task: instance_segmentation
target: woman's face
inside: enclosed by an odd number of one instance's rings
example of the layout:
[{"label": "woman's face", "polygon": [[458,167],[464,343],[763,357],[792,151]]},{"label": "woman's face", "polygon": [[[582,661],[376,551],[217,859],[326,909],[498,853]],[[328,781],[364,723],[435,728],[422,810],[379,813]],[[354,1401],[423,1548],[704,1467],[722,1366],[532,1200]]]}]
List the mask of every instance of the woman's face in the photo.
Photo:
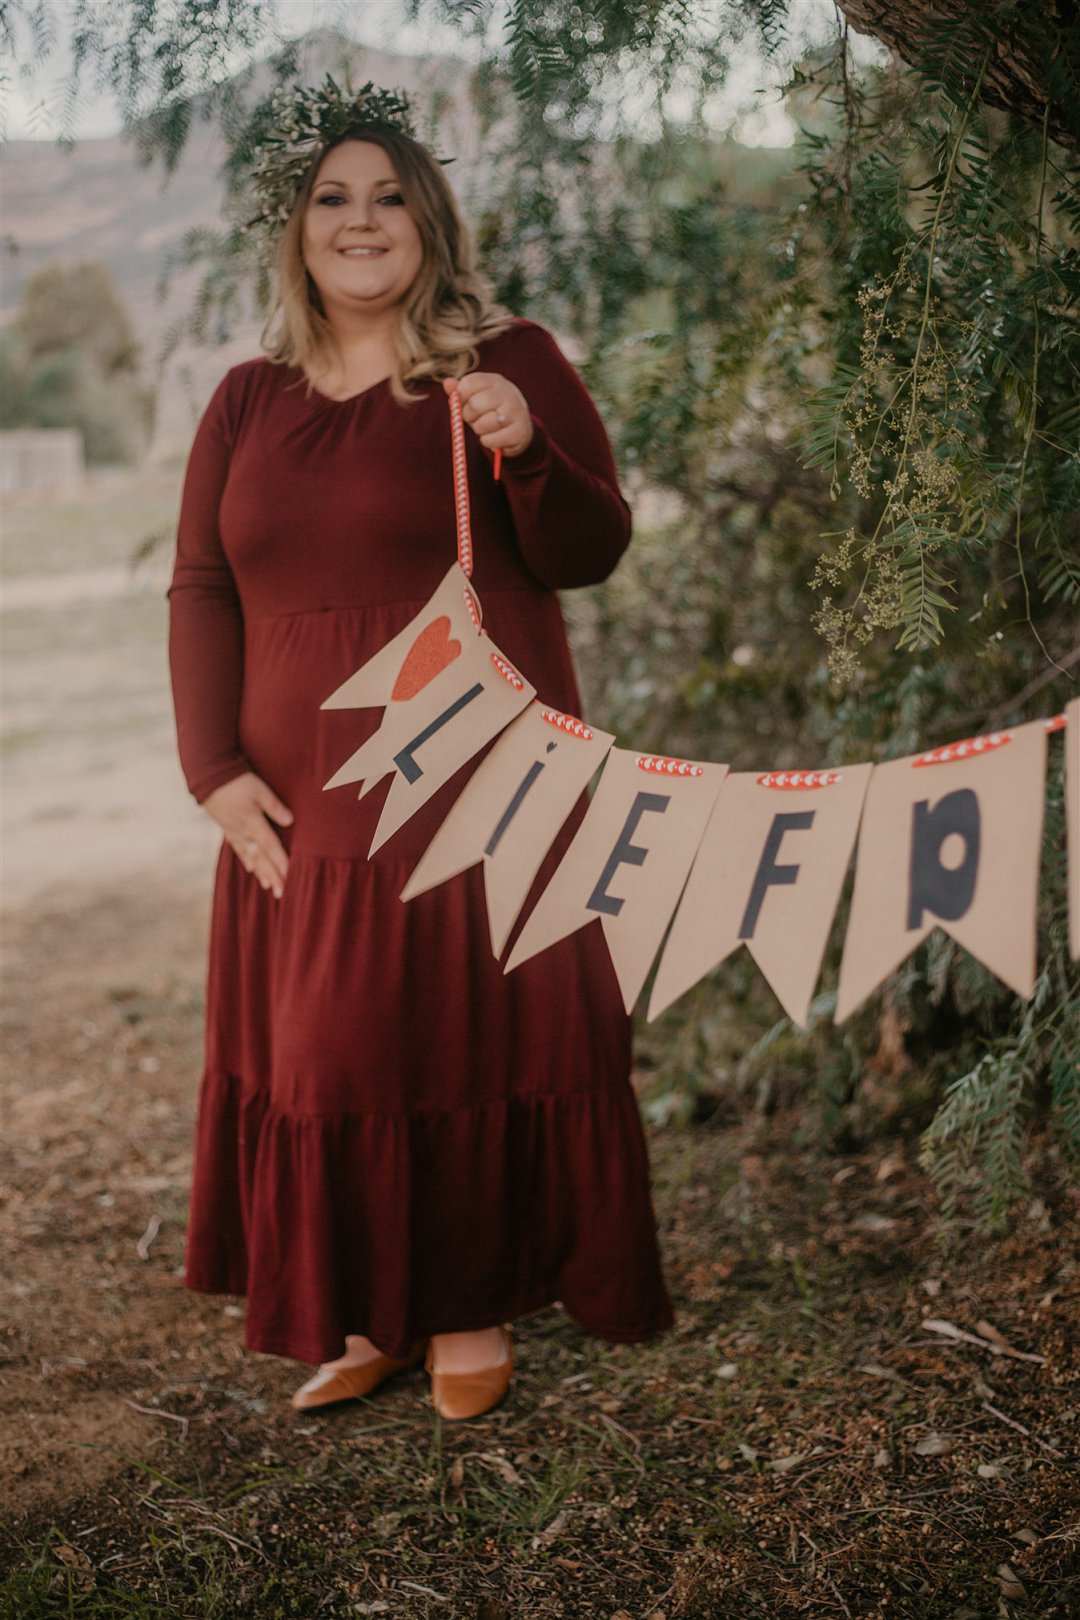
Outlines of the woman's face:
[{"label": "woman's face", "polygon": [[383,148],[370,142],[349,139],[329,152],[320,164],[304,216],[301,244],[304,263],[318,288],[328,317],[334,312],[355,313],[362,310],[377,314],[398,305],[411,287],[422,265],[423,251],[419,229],[406,208],[392,160]]}]

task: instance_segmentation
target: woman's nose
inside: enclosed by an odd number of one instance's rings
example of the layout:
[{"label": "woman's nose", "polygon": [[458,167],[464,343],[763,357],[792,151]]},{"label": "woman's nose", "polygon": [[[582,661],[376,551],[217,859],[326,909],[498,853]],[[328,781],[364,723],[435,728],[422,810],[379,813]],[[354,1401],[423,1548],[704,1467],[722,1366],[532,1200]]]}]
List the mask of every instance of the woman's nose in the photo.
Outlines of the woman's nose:
[{"label": "woman's nose", "polygon": [[369,205],[361,202],[356,202],[348,206],[344,223],[345,227],[366,230],[373,228],[373,222]]}]

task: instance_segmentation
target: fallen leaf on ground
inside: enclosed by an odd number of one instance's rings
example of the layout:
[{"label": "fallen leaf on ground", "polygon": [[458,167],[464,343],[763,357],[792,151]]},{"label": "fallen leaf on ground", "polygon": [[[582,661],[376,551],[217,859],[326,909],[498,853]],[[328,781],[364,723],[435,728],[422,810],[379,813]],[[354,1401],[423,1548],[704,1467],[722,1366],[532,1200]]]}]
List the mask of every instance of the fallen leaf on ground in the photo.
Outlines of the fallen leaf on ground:
[{"label": "fallen leaf on ground", "polygon": [[917,1442],[914,1448],[915,1453],[922,1456],[937,1456],[944,1455],[952,1451],[959,1443],[959,1437],[933,1432]]},{"label": "fallen leaf on ground", "polygon": [[1030,1352],[1020,1351],[1010,1344],[995,1326],[987,1321],[980,1319],[976,1324],[976,1333],[981,1337],[996,1347],[1000,1353],[1019,1359],[1024,1359],[1043,1363],[1045,1358]]},{"label": "fallen leaf on ground", "polygon": [[997,1573],[1003,1597],[1017,1599],[1025,1599],[1027,1595],[1025,1587],[1013,1570],[1008,1564],[1003,1564],[998,1567]]},{"label": "fallen leaf on ground", "polygon": [[770,1460],[766,1465],[770,1470],[780,1473],[786,1472],[797,1466],[809,1456],[810,1452],[799,1452]]},{"label": "fallen leaf on ground", "polygon": [[867,1212],[856,1217],[852,1224],[856,1227],[873,1232],[885,1232],[893,1230],[897,1223],[895,1219],[875,1212]]}]

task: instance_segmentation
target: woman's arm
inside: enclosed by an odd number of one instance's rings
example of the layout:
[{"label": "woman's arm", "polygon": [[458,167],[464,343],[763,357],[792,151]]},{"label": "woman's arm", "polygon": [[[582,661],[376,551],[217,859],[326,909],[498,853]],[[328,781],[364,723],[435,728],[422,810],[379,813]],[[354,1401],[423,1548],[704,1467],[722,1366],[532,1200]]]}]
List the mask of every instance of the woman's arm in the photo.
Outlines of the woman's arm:
[{"label": "woman's arm", "polygon": [[235,580],[221,543],[217,514],[228,471],[232,437],[229,408],[230,382],[227,375],[219,384],[200,421],[188,458],[179,517],[175,564],[170,588],[169,657],[178,749],[187,787],[200,804],[217,788],[252,768],[240,748],[238,726],[243,677],[243,618]]},{"label": "woman's arm", "polygon": [[504,336],[497,364],[492,354],[491,369],[507,378],[525,396],[533,437],[520,455],[504,454],[501,474],[521,554],[534,577],[551,589],[566,589],[602,581],[611,573],[631,540],[631,512],[620,491],[610,443],[600,416],[577,372],[545,329],[529,321]]}]

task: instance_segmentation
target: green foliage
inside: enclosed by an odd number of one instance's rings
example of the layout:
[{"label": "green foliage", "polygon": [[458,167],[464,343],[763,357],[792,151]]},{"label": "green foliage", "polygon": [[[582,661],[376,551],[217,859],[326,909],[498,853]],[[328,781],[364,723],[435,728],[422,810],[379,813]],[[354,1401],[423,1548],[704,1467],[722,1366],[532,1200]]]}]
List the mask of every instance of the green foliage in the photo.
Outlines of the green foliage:
[{"label": "green foliage", "polygon": [[[747,189],[739,180],[743,154],[683,127],[662,127],[658,138],[581,142],[585,107],[603,130],[602,53],[556,98],[519,82],[519,122],[496,157],[501,186],[481,210],[482,241],[504,296],[587,342],[586,378],[606,415],[622,466],[641,480],[640,512],[665,490],[672,503],[608,585],[570,603],[595,716],[645,747],[756,768],[881,759],[1057,710],[1075,691],[1080,509],[1076,312],[1077,162],[1047,135],[981,104],[986,28],[949,25],[950,79],[888,66],[855,73],[844,35],[795,70],[789,100],[803,127],[797,167]],[[950,1210],[968,1188],[982,1217],[996,1221],[1021,1184],[1019,1140],[1029,1118],[1048,1116],[1064,1142],[1077,1142],[1076,1051],[1067,1038],[1080,996],[1064,938],[1060,771],[1055,742],[1045,842],[1039,992],[1027,1007],[942,935],[916,953],[872,1004],[836,1030],[830,1001],[847,907],[843,903],[808,1031],[776,1018],[771,995],[742,958],[731,959],[642,1038],[661,1066],[647,1102],[654,1119],[689,1119],[695,1088],[752,1088],[764,1107],[786,1084],[816,1089],[829,1136],[872,1132],[886,1119],[925,1128],[945,1097],[926,1149]]]},{"label": "green foliage", "polygon": [[136,371],[140,354],[134,328],[109,267],[100,260],[46,265],[28,280],[16,321],[31,354],[40,359],[77,346],[105,376]]},{"label": "green foliage", "polygon": [[61,139],[65,146],[73,145],[76,120],[87,81],[96,89],[111,92],[130,130],[141,137],[139,148],[146,160],[160,155],[169,173],[175,167],[196,111],[205,119],[213,112],[228,113],[235,105],[236,88],[232,81],[238,52],[253,50],[273,32],[276,8],[265,0],[146,0],[80,0],[62,9],[51,0],[6,0],[0,11],[1,88],[8,78],[7,62],[18,62],[23,70],[36,73],[49,61],[63,32],[70,51],[63,88]]},{"label": "green foliage", "polygon": [[139,349],[133,328],[108,266],[97,262],[47,266],[28,280],[16,320],[0,336],[0,423],[3,427],[78,428],[82,433],[88,462],[122,462],[135,460],[145,447],[153,424],[154,394],[139,378]]}]

